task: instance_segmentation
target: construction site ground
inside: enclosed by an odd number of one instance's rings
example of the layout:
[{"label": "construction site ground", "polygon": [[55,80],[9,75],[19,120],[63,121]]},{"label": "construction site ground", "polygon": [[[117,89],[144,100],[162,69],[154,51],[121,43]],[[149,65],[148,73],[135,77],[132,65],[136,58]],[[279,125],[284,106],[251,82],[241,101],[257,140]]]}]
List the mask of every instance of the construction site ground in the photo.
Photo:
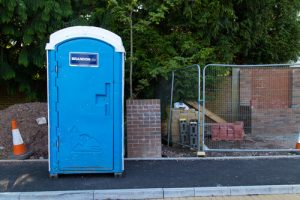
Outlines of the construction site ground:
[{"label": "construction site ground", "polygon": [[[47,108],[47,103],[36,102],[34,103],[17,104],[0,111],[0,159],[7,159],[12,150],[11,120],[16,119],[23,139],[26,144],[34,154],[29,158],[33,159],[48,158],[48,124],[38,125],[36,119],[40,117],[48,117]],[[296,141],[297,133],[289,136],[285,135],[269,135],[264,135],[259,136],[251,135],[246,135],[243,141],[220,141],[211,143],[210,139],[206,143],[209,148],[222,149],[271,149],[293,147]],[[182,147],[181,145],[175,144],[171,146],[167,146],[164,142],[162,148],[162,157],[196,157],[196,151],[187,147]],[[289,152],[208,152],[206,156],[258,156],[281,155],[289,155],[294,154]]]}]

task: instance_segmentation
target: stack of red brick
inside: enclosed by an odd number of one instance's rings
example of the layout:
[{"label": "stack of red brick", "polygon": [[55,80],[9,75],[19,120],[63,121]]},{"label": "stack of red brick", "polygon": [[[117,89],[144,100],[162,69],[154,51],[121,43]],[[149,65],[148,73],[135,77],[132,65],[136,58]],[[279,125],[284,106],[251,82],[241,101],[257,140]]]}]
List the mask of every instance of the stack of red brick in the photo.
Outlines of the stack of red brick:
[{"label": "stack of red brick", "polygon": [[212,125],[212,140],[215,141],[222,141],[235,140],[239,140],[237,141],[243,140],[244,134],[244,123],[241,121],[237,121],[234,123],[217,123]]}]

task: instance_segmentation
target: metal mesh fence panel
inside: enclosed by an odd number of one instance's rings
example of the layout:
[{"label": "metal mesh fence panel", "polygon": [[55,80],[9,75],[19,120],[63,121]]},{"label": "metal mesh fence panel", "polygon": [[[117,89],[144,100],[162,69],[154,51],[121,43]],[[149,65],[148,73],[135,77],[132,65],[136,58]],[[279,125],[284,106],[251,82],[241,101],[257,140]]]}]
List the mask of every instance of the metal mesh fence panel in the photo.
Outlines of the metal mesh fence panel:
[{"label": "metal mesh fence panel", "polygon": [[198,111],[198,107],[200,106],[200,98],[201,92],[200,87],[202,82],[201,79],[201,70],[199,65],[193,65],[184,68],[173,71],[171,81],[170,99],[168,121],[168,144],[175,146],[179,146],[190,147],[198,150],[202,148],[199,144],[203,143],[201,135],[202,131],[201,124],[201,115]]},{"label": "metal mesh fence panel", "polygon": [[300,68],[296,66],[273,64],[275,65],[210,65],[206,66],[203,72],[203,80],[204,88],[203,92],[205,112],[205,121],[204,125],[205,143],[210,150],[231,151],[281,151],[294,150],[298,137],[300,125]]}]

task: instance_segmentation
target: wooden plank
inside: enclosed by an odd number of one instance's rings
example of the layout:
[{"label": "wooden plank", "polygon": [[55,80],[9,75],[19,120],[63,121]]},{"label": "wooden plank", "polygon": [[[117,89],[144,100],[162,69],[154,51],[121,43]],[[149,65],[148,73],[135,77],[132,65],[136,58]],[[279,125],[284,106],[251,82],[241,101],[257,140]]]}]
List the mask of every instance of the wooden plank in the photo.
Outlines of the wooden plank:
[{"label": "wooden plank", "polygon": [[[217,115],[209,110],[209,109],[206,108],[205,111],[205,115],[214,121],[218,123],[226,123],[227,121]],[[190,106],[194,108],[196,110],[198,110],[198,106],[197,102],[191,101],[187,101],[186,103]],[[203,110],[203,108],[200,104],[200,112],[204,111]]]}]

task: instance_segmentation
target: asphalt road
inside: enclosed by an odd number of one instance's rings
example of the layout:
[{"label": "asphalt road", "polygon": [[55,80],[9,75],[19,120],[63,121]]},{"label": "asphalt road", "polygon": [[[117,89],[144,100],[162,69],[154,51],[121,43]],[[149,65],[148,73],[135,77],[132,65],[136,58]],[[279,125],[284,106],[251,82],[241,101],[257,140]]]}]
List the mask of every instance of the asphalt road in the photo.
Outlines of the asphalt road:
[{"label": "asphalt road", "polygon": [[300,184],[300,158],[282,158],[278,159],[220,160],[189,160],[141,161],[125,161],[125,175],[121,178],[114,178],[113,174],[98,174],[76,175],[61,175],[58,179],[48,178],[48,163],[44,161],[38,162],[0,162],[0,192],[15,192],[38,191],[87,190],[112,189],[154,188],[195,187],[235,186],[266,185]]}]

